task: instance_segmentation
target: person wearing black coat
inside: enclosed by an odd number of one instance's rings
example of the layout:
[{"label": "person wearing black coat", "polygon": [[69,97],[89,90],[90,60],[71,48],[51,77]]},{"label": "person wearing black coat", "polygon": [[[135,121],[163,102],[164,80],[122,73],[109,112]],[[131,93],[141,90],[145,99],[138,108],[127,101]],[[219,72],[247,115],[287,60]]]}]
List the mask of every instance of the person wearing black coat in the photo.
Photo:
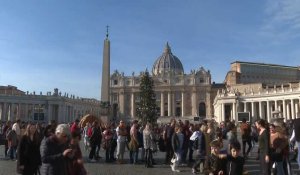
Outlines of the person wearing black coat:
[{"label": "person wearing black coat", "polygon": [[204,171],[203,171],[205,175],[209,175],[214,174],[212,175],[226,174],[226,159],[221,159],[219,153],[219,152],[221,145],[219,141],[217,140],[215,140],[210,143],[211,150],[211,154],[206,156],[205,162],[204,165]]},{"label": "person wearing black coat", "polygon": [[232,153],[229,155],[227,155],[227,159],[226,174],[229,175],[243,175],[243,171],[244,163],[245,161],[243,157],[239,156],[241,148],[241,146],[239,142],[237,141],[233,143],[232,143],[230,151]]},{"label": "person wearing black coat", "polygon": [[41,165],[41,160],[39,148],[40,144],[40,141],[39,136],[36,131],[36,126],[32,124],[28,124],[25,133],[21,138],[20,142],[18,146],[17,162],[17,166],[18,172],[24,175],[34,175],[38,174],[39,170],[39,166]]},{"label": "person wearing black coat", "polygon": [[101,138],[100,138],[102,135],[100,128],[97,121],[94,121],[92,125],[92,134],[90,138],[90,143],[91,149],[89,155],[90,162],[96,162],[98,159],[96,151],[97,145],[98,147],[101,142]]},{"label": "person wearing black coat", "polygon": [[260,151],[259,156],[260,160],[260,164],[261,170],[262,175],[270,175],[270,156],[269,158],[270,150],[270,137],[269,132],[266,127],[266,121],[262,119],[261,119],[256,122],[256,125],[259,130],[260,130],[258,138],[258,147]]},{"label": "person wearing black coat", "polygon": [[70,129],[68,125],[66,124],[59,124],[55,130],[55,134],[48,137],[45,137],[41,143],[40,149],[42,165],[40,170],[40,174],[43,175],[67,175],[67,168],[66,164],[67,160],[72,154],[72,149],[68,148],[66,150],[67,146],[68,138],[70,138]]}]

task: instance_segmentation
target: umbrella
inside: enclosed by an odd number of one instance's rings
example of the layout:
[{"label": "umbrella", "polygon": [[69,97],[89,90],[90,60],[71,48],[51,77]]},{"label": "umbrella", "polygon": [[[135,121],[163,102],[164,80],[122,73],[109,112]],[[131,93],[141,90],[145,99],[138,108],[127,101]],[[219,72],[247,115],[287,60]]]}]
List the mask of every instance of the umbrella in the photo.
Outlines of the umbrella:
[{"label": "umbrella", "polygon": [[93,123],[95,121],[99,121],[97,122],[101,124],[99,125],[102,125],[102,121],[97,117],[93,115],[89,114],[88,114],[84,116],[83,117],[80,121],[79,126],[81,127],[85,127],[87,123]]}]

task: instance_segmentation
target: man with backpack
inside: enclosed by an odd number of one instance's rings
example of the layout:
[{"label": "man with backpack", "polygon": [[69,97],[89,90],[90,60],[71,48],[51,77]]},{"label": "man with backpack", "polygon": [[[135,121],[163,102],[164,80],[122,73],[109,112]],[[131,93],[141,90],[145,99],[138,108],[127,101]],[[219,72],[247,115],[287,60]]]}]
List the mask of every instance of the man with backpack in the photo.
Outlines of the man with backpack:
[{"label": "man with backpack", "polygon": [[[243,119],[241,124],[240,127],[242,138],[243,151],[243,155],[244,157],[248,157],[248,155],[252,147],[251,138],[251,129],[250,125],[246,122],[246,119]],[[247,142],[248,146],[247,152],[245,152],[246,148],[246,144]]]}]

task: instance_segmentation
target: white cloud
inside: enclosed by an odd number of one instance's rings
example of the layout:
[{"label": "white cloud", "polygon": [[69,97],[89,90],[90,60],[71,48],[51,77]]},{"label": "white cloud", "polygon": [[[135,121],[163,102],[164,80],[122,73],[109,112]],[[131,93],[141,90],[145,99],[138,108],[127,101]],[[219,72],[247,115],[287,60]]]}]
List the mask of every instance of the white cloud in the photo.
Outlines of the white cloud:
[{"label": "white cloud", "polygon": [[265,17],[264,22],[261,33],[266,36],[271,37],[279,42],[286,40],[287,40],[300,37],[300,31],[299,33],[300,25],[300,1],[298,0],[267,0],[265,11],[266,19]]}]

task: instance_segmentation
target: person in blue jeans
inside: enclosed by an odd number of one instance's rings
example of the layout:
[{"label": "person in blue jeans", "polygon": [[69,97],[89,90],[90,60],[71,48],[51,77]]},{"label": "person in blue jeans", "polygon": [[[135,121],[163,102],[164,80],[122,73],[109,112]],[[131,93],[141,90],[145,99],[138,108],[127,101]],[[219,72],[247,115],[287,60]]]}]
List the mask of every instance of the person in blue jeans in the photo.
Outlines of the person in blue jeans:
[{"label": "person in blue jeans", "polygon": [[132,124],[132,126],[130,130],[130,141],[132,144],[131,148],[130,149],[130,162],[131,164],[135,164],[138,163],[138,155],[139,149],[138,128],[138,121],[136,120],[134,120]]},{"label": "person in blue jeans", "polygon": [[18,141],[17,140],[17,135],[15,131],[16,130],[13,130],[10,128],[7,133],[6,137],[8,142],[8,148],[7,155],[11,158],[9,159],[13,159],[15,158]]}]

